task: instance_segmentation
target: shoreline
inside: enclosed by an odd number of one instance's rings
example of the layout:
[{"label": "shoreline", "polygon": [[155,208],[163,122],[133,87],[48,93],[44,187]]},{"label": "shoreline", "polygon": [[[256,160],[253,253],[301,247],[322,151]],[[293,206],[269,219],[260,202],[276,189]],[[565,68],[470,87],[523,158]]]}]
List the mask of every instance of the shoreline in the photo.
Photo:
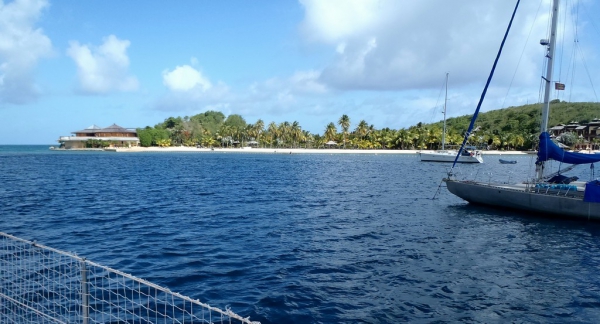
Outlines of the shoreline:
[{"label": "shoreline", "polygon": [[[402,154],[406,155],[422,153],[428,153],[435,152],[435,150],[383,150],[339,149],[313,149],[295,148],[291,149],[271,148],[215,148],[175,147],[133,147],[131,148],[109,148],[108,151],[123,153],[150,152],[176,152],[231,153],[249,153],[292,154]],[[529,151],[481,151],[482,155],[520,155],[535,154],[535,152]]]}]

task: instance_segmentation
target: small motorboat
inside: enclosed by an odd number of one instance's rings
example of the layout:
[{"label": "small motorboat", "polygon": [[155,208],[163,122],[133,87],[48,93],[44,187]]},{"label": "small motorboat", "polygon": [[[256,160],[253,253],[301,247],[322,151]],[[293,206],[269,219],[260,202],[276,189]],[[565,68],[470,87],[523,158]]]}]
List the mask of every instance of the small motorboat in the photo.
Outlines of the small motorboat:
[{"label": "small motorboat", "polygon": [[515,160],[509,160],[499,159],[499,162],[502,164],[515,164],[518,162]]}]

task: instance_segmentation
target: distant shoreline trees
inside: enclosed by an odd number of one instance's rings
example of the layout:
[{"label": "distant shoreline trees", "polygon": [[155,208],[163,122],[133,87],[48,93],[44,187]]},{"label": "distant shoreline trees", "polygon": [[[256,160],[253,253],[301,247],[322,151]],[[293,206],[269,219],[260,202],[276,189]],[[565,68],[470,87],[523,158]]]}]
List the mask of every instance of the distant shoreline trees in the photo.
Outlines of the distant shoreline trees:
[{"label": "distant shoreline trees", "polygon": [[[351,118],[344,113],[337,122],[341,129],[339,133],[334,122],[330,122],[324,129],[323,134],[313,134],[302,129],[298,121],[266,124],[261,118],[251,125],[240,115],[235,114],[227,116],[218,111],[208,111],[189,117],[170,117],[152,127],[139,128],[137,131],[141,146],[182,146],[227,147],[254,146],[267,148],[325,148],[328,141],[335,141],[340,149],[422,149],[435,150],[441,148],[442,130],[442,122],[427,124],[419,123],[413,126],[396,130],[388,128],[378,129],[361,119],[352,131]],[[481,113],[476,123],[476,130],[472,133],[469,143],[482,148],[490,147],[499,150],[529,150],[535,148],[540,122],[540,104],[508,108]],[[554,100],[552,104],[551,125],[570,122],[574,120],[585,123],[600,116],[600,103],[571,103]],[[463,116],[447,119],[446,145],[460,145],[470,122],[471,116]]]}]

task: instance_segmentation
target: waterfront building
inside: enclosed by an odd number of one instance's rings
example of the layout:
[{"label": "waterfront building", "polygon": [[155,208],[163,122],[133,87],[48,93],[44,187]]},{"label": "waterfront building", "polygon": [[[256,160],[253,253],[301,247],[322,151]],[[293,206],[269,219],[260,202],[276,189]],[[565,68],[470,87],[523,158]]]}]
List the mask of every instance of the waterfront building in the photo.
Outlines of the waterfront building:
[{"label": "waterfront building", "polygon": [[139,146],[139,140],[135,129],[124,128],[115,124],[105,128],[93,125],[85,129],[72,132],[72,136],[62,136],[57,140],[60,144],[60,148],[69,149],[76,149],[100,147],[126,147]]},{"label": "waterfront building", "polygon": [[566,125],[562,124],[557,125],[549,129],[551,137],[555,138],[567,133],[572,133],[577,136],[578,140],[574,147],[577,150],[596,150],[600,149],[600,119],[596,118],[584,125],[580,125],[577,121],[573,121]]}]

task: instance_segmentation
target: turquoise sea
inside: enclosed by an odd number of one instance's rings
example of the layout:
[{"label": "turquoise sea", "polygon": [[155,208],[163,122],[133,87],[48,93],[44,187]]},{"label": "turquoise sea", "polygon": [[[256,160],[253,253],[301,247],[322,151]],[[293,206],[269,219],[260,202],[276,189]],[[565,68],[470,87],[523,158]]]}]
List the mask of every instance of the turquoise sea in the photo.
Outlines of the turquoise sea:
[{"label": "turquoise sea", "polygon": [[[524,213],[473,206],[449,194],[443,186],[432,200],[449,165],[420,162],[415,155],[363,155],[219,153],[133,153],[52,151],[45,146],[0,146],[0,231],[83,256],[88,259],[170,288],[177,292],[264,323],[324,323],[477,322],[592,323],[600,321],[600,224],[545,217]],[[461,165],[458,172],[481,178],[514,180],[530,172],[531,155],[509,156],[519,162],[514,165],[500,165],[497,156],[484,155],[484,165]],[[573,171],[583,179],[595,177],[588,168]]]}]

